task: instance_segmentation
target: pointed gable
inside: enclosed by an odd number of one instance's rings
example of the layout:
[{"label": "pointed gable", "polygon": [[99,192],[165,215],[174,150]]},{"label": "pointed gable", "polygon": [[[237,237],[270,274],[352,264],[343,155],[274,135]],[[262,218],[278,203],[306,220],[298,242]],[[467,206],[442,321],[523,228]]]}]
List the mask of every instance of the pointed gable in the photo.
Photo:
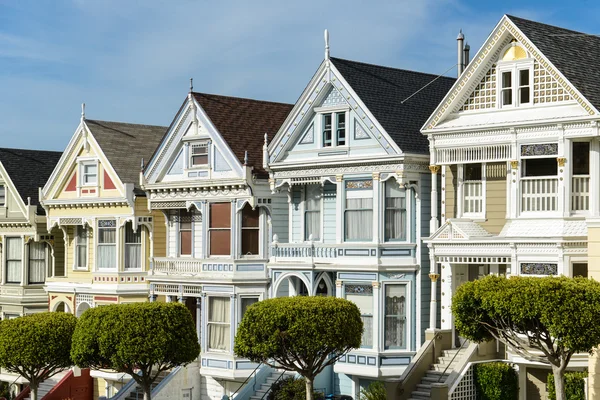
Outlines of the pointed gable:
[{"label": "pointed gable", "polygon": [[420,130],[424,123],[455,82],[455,78],[439,77],[429,74],[375,65],[341,59],[332,57],[330,60],[381,125],[404,153],[428,154],[429,145],[427,139],[421,135]]},{"label": "pointed gable", "polygon": [[27,198],[31,198],[31,205],[37,205],[38,214],[43,214],[45,213],[39,202],[39,188],[43,188],[52,173],[62,154],[61,152],[0,148],[0,161],[6,171],[24,203],[27,204]]},{"label": "pointed gable", "polygon": [[239,161],[243,165],[246,150],[248,154],[248,164],[254,167],[254,173],[265,175],[262,158],[263,154],[264,134],[267,133],[272,138],[284,121],[294,105],[289,104],[201,93],[193,93],[195,98]]}]

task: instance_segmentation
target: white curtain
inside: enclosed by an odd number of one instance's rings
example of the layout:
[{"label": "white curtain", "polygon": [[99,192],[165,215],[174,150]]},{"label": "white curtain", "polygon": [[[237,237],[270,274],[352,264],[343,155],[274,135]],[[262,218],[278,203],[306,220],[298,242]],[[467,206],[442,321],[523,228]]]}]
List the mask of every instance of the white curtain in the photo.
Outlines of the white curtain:
[{"label": "white curtain", "polygon": [[141,252],[141,231],[142,227],[138,227],[137,232],[133,231],[132,225],[129,221],[126,225],[125,234],[125,270],[130,270],[139,269],[142,267]]},{"label": "white curtain", "polygon": [[385,240],[406,240],[406,192],[398,187],[398,184],[394,181],[386,182],[385,213]]},{"label": "white curtain", "polygon": [[358,307],[361,313],[361,318],[363,322],[363,331],[361,347],[372,347],[373,343],[373,294],[358,294],[346,293],[346,299],[355,303]]},{"label": "white curtain", "polygon": [[6,266],[7,270],[6,273],[6,282],[13,283],[21,283],[21,274],[22,258],[23,244],[21,238],[6,238]]},{"label": "white curtain", "polygon": [[320,240],[321,224],[321,189],[319,185],[307,185],[305,195],[305,240],[309,240],[310,235],[312,235],[312,239],[316,241]]},{"label": "white curtain", "polygon": [[76,226],[76,268],[87,268],[87,249],[88,231],[86,227],[80,226]]},{"label": "white curtain", "polygon": [[46,248],[45,243],[41,242],[33,242],[29,244],[29,283],[42,283],[45,281],[46,259]]},{"label": "white curtain", "polygon": [[109,269],[116,268],[116,228],[100,228],[98,231],[97,262],[97,269]]},{"label": "white curtain", "polygon": [[[346,201],[345,222],[346,240],[350,240],[355,241],[362,240],[371,241],[373,231],[372,227],[373,221],[373,199],[372,198],[348,198]],[[372,196],[372,191],[367,192]]]},{"label": "white curtain", "polygon": [[406,285],[386,285],[385,290],[385,348],[406,348]]},{"label": "white curtain", "polygon": [[230,351],[230,299],[223,297],[211,297],[209,300],[209,313],[208,317],[209,321],[209,350],[219,350]]}]

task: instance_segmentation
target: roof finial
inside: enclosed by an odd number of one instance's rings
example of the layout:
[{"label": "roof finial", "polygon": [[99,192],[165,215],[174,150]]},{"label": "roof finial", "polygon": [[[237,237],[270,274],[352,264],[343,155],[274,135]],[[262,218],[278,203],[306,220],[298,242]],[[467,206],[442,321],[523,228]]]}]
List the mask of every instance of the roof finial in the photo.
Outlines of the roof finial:
[{"label": "roof finial", "polygon": [[193,78],[190,78],[190,93],[193,92]]},{"label": "roof finial", "polygon": [[83,102],[81,106],[81,121],[84,121],[85,119],[85,103]]},{"label": "roof finial", "polygon": [[248,151],[246,150],[244,154],[244,164],[245,166],[248,165]]},{"label": "roof finial", "polygon": [[330,56],[329,57],[330,52],[329,47],[329,33],[327,29],[326,28],[324,32],[325,48],[325,60],[329,60]]},{"label": "roof finial", "polygon": [[264,138],[264,144],[267,145],[268,145],[268,135],[265,131]]}]

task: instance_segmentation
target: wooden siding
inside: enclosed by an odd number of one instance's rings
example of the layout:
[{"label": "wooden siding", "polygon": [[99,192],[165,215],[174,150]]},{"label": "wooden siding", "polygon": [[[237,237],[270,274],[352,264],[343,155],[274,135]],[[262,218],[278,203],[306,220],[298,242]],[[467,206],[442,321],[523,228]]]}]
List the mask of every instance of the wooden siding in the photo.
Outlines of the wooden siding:
[{"label": "wooden siding", "polygon": [[[420,265],[421,271],[421,278],[420,287],[421,293],[420,298],[416,298],[417,303],[414,309],[420,308],[421,314],[421,344],[425,339],[425,329],[429,328],[430,309],[431,287],[431,282],[428,276],[430,271],[429,252],[427,245],[421,243],[421,261]],[[421,195],[421,238],[417,237],[416,240],[430,236],[431,201],[431,197],[426,195]],[[421,194],[426,193],[431,193],[431,174],[422,174],[420,184]],[[411,226],[416,226],[416,223],[411,223]],[[438,311],[438,316],[441,314]]]},{"label": "wooden siding", "polygon": [[[285,195],[277,195],[272,197],[272,216],[271,220],[272,228],[272,234],[278,236],[279,242],[284,243],[288,243],[289,239],[289,205]],[[272,238],[268,238],[270,243]]]},{"label": "wooden siding", "polygon": [[323,188],[323,237],[323,243],[336,243],[336,185],[326,182]]},{"label": "wooden siding", "polygon": [[445,218],[447,219],[454,218],[456,214],[456,193],[455,189],[457,174],[457,167],[458,166],[454,165],[444,167],[445,190],[442,198],[445,203]]},{"label": "wooden siding", "polygon": [[294,186],[292,193],[292,238],[291,242],[302,242],[304,239],[304,234],[301,229],[301,222],[303,217],[301,211],[301,205],[302,193],[300,187]]},{"label": "wooden siding", "polygon": [[501,231],[506,221],[506,207],[507,185],[506,179],[507,169],[507,163],[503,162],[501,163],[488,163],[486,166],[486,221],[481,224],[484,229],[493,234],[499,234]]}]

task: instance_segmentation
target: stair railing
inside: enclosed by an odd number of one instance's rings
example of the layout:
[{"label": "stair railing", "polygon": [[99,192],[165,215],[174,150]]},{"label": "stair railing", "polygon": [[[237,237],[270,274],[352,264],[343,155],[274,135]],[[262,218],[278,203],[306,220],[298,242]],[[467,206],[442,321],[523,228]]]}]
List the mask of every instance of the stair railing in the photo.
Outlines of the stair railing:
[{"label": "stair railing", "polygon": [[466,339],[464,339],[461,345],[458,350],[454,355],[451,360],[446,367],[438,379],[437,383],[439,383],[444,375],[445,375],[448,369],[451,365],[460,352],[468,342],[468,340]]},{"label": "stair railing", "polygon": [[276,380],[267,390],[261,398],[260,400],[264,400],[267,395],[271,390],[272,386],[274,385],[282,379],[282,377],[289,371],[284,370],[279,376]]},{"label": "stair railing", "polygon": [[254,379],[253,386],[253,390],[256,390],[256,375],[257,371],[263,364],[262,362],[257,365],[257,366],[252,372],[246,379],[238,388],[234,393],[229,396],[229,398],[233,399],[235,395],[239,392],[240,389],[242,389],[252,376]]}]

